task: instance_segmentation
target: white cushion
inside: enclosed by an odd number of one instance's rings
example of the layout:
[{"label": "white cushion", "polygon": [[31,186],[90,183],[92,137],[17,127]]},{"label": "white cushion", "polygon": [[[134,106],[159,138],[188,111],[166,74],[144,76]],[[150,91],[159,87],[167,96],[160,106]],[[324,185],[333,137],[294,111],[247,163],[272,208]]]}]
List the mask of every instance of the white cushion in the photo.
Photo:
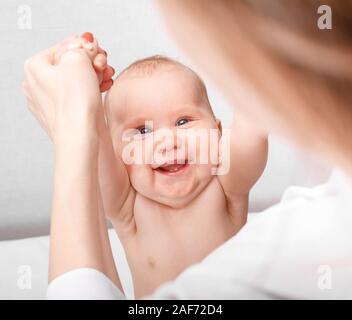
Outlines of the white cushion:
[{"label": "white cushion", "polygon": [[[43,236],[18,240],[4,241],[0,241],[0,299],[45,299],[48,275],[49,241],[49,236]],[[113,229],[109,229],[109,235],[115,260],[118,270],[121,282],[128,299],[133,298],[133,291],[132,280],[123,249],[117,236]]]}]

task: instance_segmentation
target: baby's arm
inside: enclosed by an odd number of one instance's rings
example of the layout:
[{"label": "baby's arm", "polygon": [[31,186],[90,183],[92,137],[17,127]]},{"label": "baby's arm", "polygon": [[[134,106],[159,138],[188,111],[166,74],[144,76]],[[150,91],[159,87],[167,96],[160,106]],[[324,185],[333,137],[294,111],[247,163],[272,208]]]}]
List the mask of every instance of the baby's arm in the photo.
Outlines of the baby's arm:
[{"label": "baby's arm", "polygon": [[[240,214],[242,219],[245,221],[244,211],[248,211],[248,195],[250,190],[261,175],[266,165],[268,150],[268,143],[267,136],[258,131],[246,120],[240,114],[236,113],[231,127],[230,140],[230,165],[229,172],[225,175],[219,175],[219,180],[225,192],[228,203],[234,214]],[[226,153],[226,150],[221,151]]]},{"label": "baby's arm", "polygon": [[134,194],[133,188],[131,187],[128,175],[122,159],[115,155],[109,130],[105,121],[100,123],[99,133],[100,131],[100,140],[98,164],[99,181],[105,214],[119,230],[119,236],[124,237],[124,231],[133,230],[134,225],[132,206]]}]

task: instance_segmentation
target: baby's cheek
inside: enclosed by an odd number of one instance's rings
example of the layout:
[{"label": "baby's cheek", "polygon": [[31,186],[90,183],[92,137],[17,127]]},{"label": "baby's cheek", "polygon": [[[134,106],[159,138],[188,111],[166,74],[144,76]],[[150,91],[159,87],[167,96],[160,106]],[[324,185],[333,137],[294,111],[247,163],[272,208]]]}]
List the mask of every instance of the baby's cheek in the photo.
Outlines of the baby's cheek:
[{"label": "baby's cheek", "polygon": [[144,155],[143,151],[142,142],[140,141],[133,140],[129,142],[124,142],[121,146],[121,148],[119,154],[121,154],[121,157],[124,163],[129,165],[136,164],[140,164],[144,163],[144,159],[143,155]]},{"label": "baby's cheek", "polygon": [[150,172],[146,166],[147,165],[130,165],[125,167],[127,168],[126,169],[130,180],[132,185],[136,191],[141,193],[142,194],[148,194],[148,191],[150,191],[150,182],[151,184],[150,176]]},{"label": "baby's cheek", "polygon": [[196,137],[186,140],[187,150],[190,159],[192,159],[194,163],[203,164],[217,164],[219,155],[219,146],[221,138],[216,129],[208,128],[203,131],[203,134],[196,135]]}]

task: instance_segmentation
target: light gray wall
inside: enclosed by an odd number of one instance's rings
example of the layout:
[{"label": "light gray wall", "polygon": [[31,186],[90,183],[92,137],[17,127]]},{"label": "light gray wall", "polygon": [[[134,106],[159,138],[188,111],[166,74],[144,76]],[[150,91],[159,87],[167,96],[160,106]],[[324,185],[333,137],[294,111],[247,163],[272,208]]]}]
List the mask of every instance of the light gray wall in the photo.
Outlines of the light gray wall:
[{"label": "light gray wall", "polygon": [[[142,0],[58,0],[54,1],[36,0],[1,0],[0,9],[0,100],[1,104],[0,125],[0,240],[48,234],[53,172],[53,147],[44,132],[27,109],[21,88],[23,76],[23,62],[29,56],[57,42],[71,34],[80,34],[86,31],[92,31],[109,53],[109,61],[118,71],[125,67],[136,59],[154,54],[165,54],[188,63],[184,56],[178,51],[168,37],[155,9],[152,1]],[[254,191],[251,209],[258,211],[278,199],[284,187],[292,181],[309,185],[317,182],[317,175],[311,171],[304,173],[304,179],[297,178],[295,170],[302,165],[301,155],[280,143],[273,142],[273,149],[267,171]],[[214,88],[209,86],[210,98],[217,115],[227,124],[231,121],[231,114],[224,101]],[[28,29],[20,29],[23,24],[23,12],[18,12],[25,4],[32,12],[32,27]]]}]

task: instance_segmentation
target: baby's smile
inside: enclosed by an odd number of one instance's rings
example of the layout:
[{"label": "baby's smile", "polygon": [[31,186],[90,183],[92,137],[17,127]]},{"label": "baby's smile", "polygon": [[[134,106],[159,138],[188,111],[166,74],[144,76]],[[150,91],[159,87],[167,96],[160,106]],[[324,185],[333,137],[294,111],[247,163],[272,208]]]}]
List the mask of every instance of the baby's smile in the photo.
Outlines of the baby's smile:
[{"label": "baby's smile", "polygon": [[181,66],[169,65],[161,67],[151,74],[145,73],[141,74],[133,70],[120,76],[110,91],[105,105],[108,111],[111,134],[116,154],[126,166],[129,179],[134,190],[147,199],[173,208],[185,206],[195,198],[210,182],[214,177],[212,169],[218,164],[219,133],[220,129],[208,99],[205,87],[200,78],[191,71]]},{"label": "baby's smile", "polygon": [[188,169],[190,165],[188,161],[189,160],[180,160],[176,159],[172,161],[169,161],[153,169],[154,170],[159,173],[164,175],[171,176],[177,176],[181,175]]}]

